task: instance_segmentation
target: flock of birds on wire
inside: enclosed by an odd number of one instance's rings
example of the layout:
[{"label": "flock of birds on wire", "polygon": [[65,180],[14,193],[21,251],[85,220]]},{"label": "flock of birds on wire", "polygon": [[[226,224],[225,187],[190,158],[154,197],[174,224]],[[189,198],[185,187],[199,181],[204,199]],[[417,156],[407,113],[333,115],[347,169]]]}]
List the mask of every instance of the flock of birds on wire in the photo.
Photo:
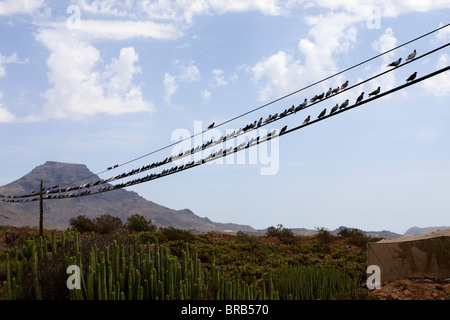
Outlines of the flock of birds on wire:
[{"label": "flock of birds on wire", "polygon": [[[141,167],[105,180],[101,179],[94,183],[86,183],[78,186],[63,188],[59,188],[59,184],[48,189],[45,193],[44,199],[56,199],[69,198],[90,195],[92,191],[88,190],[77,193],[67,193],[67,192],[90,188],[155,168],[166,164],[178,159],[188,156],[212,146],[236,137],[252,129],[255,129],[286,116],[290,114],[294,114],[306,107],[309,99],[305,98],[303,102],[296,107],[293,105],[279,114],[269,115],[264,121],[262,117],[260,119],[253,122],[214,141],[212,139],[194,148],[166,158],[165,160]],[[191,161],[185,164],[166,169],[159,173],[153,173],[147,176],[112,186],[110,185],[97,189],[94,193],[98,193],[118,189],[145,182],[179,171],[214,160],[250,147],[256,144],[269,140],[274,137],[284,134],[288,126],[284,126],[278,133],[274,130],[260,137],[252,138],[247,142],[243,142],[235,147],[230,147],[224,150],[215,151],[205,158],[197,161]],[[5,202],[21,202],[36,201],[40,199],[36,195],[36,190],[30,194],[18,196],[6,195],[0,195]],[[333,89],[330,87],[328,91],[312,97],[309,101],[313,103],[329,97],[347,88],[349,84],[348,79],[340,86]],[[331,110],[329,115],[346,108],[349,104],[349,99],[347,99],[339,106],[337,103]],[[387,65],[387,67],[396,67],[401,64],[402,58],[399,59]],[[378,95],[381,90],[380,86],[367,95],[370,97]],[[362,101],[364,97],[364,91],[356,98],[355,106]],[[415,80],[417,73],[415,72],[406,79],[407,83]],[[416,55],[416,49],[412,53],[407,56],[406,61],[414,59]],[[318,119],[325,117],[327,110],[325,107],[320,113],[317,118]],[[311,119],[310,114],[303,122],[302,125],[308,124]],[[118,164],[107,168],[108,171],[118,167]],[[214,122],[208,126],[208,130],[214,128]],[[24,200],[19,198],[30,198],[34,198]]]}]

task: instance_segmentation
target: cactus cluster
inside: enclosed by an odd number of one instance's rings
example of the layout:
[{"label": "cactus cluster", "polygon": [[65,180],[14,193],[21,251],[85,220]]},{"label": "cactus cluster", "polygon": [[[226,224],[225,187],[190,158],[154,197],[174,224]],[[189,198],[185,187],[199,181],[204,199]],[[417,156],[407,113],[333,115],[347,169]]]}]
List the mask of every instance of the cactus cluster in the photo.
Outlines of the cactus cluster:
[{"label": "cactus cluster", "polygon": [[[231,277],[229,270],[222,266],[216,266],[216,255],[211,253],[209,263],[202,263],[196,247],[191,248],[187,242],[181,247],[178,256],[172,255],[168,245],[160,245],[157,240],[153,243],[140,244],[136,241],[125,244],[120,241],[118,236],[113,240],[95,239],[95,234],[91,234],[90,240],[82,240],[80,231],[68,229],[66,233],[62,233],[58,238],[53,230],[47,244],[47,238],[27,239],[21,248],[15,247],[11,253],[5,255],[6,279],[1,284],[0,297],[5,300],[35,299],[39,300],[48,298],[41,289],[45,283],[49,287],[45,277],[48,272],[38,270],[48,263],[60,258],[60,264],[54,264],[54,271],[67,279],[67,289],[57,281],[65,296],[72,300],[248,300],[305,299],[329,299],[335,294],[345,294],[358,295],[361,291],[358,281],[344,273],[333,270],[301,266],[286,266],[275,269],[257,281],[255,276],[247,283],[236,269]],[[79,271],[78,286],[70,288],[71,275],[66,273],[70,266],[75,266]],[[27,288],[32,287],[33,293],[29,289],[24,293],[24,277],[27,281]]]},{"label": "cactus cluster", "polygon": [[[198,256],[197,248],[190,249],[187,242],[180,258],[171,254],[168,246],[159,245],[157,240],[153,245],[148,243],[144,246],[135,247],[130,246],[126,255],[125,245],[121,245],[115,240],[100,253],[95,243],[91,248],[88,262],[85,266],[82,262],[81,252],[77,250],[71,255],[66,255],[66,266],[77,265],[81,270],[81,289],[71,289],[70,298],[76,300],[80,299],[95,300],[171,300],[224,299],[228,300],[239,299],[265,299],[278,297],[272,291],[273,285],[257,287],[256,278],[250,285],[241,281],[238,272],[232,280],[225,279],[221,268],[216,267],[214,253],[212,255],[210,268],[203,267]],[[76,248],[81,247],[77,243]]]}]

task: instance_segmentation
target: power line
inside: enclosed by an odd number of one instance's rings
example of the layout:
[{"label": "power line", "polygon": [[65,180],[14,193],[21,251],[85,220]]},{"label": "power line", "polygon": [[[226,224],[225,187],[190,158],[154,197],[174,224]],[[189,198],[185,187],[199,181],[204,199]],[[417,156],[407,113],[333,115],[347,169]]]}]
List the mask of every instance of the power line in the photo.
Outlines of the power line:
[{"label": "power line", "polygon": [[[167,158],[163,161],[157,162],[152,164],[138,169],[134,169],[127,173],[123,173],[105,180],[99,180],[94,184],[90,183],[86,183],[82,185],[65,188],[59,188],[59,186],[48,188],[45,194],[52,193],[64,193],[70,191],[88,188],[128,177],[169,163],[184,157],[190,156],[199,151],[202,151],[226,140],[223,137],[222,138],[205,146],[193,148],[180,155]],[[442,49],[450,45],[450,42],[423,54],[410,61],[373,76],[356,84],[325,98],[309,104],[298,110],[298,111],[303,110],[337,95],[368,82],[389,72],[391,72],[412,62],[418,60]],[[290,115],[296,114],[297,109],[294,105],[290,108],[291,112],[286,112],[289,110],[285,108],[284,117],[281,112],[280,115],[270,121],[259,124],[257,127],[251,127],[250,130],[256,129],[272,123]],[[245,134],[250,131],[242,128],[237,131],[233,132],[231,138],[236,138],[240,135]],[[32,193],[27,195],[15,196],[12,198],[17,198],[36,197],[36,194]],[[178,144],[177,142],[172,145]],[[227,139],[229,138],[227,134]]]},{"label": "power line", "polygon": [[[394,88],[367,99],[341,110],[329,114],[317,119],[285,131],[275,134],[275,130],[268,135],[264,140],[259,137],[251,142],[245,143],[233,148],[228,152],[224,151],[223,153],[217,152],[217,154],[213,156],[212,154],[204,159],[201,159],[197,161],[192,161],[185,165],[178,166],[163,170],[161,173],[148,175],[142,178],[132,180],[125,183],[120,184],[110,187],[102,188],[94,192],[86,191],[79,194],[52,196],[45,196],[44,199],[59,199],[86,196],[112,191],[158,179],[163,177],[193,168],[203,164],[238,152],[278,137],[298,130],[350,110],[400,90],[450,70],[450,66],[438,70]],[[19,200],[11,200],[9,201],[4,199],[1,201],[12,202],[29,202],[29,200],[25,201]],[[32,201],[38,200],[38,198],[34,198]]]},{"label": "power line", "polygon": [[[372,57],[352,66],[316,82],[271,101],[258,107],[241,114],[223,122],[215,126],[216,128],[252,113],[289,97],[323,82],[344,73],[362,65],[409,44],[428,36],[445,28],[449,26],[450,24],[445,25],[440,27],[417,37],[402,44],[377,55]],[[76,183],[80,181],[86,180],[92,177],[109,171],[136,161],[144,158],[161,151],[174,146],[180,143],[193,138],[198,135],[205,133],[207,130],[202,131],[189,137],[173,143],[157,149],[143,155],[127,161],[123,163],[108,167],[108,169],[78,180],[72,182],[65,185],[68,185]],[[418,58],[400,65],[402,66],[407,64],[418,59]]]}]

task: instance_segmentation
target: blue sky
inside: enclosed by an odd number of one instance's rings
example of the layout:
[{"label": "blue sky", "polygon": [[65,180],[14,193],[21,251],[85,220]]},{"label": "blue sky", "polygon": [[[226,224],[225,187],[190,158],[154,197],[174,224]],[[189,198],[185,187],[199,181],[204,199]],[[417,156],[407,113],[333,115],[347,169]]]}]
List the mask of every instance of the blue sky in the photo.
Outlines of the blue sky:
[{"label": "blue sky", "polygon": [[[356,1],[342,0],[162,1],[89,1],[1,0],[0,5],[0,143],[0,186],[14,181],[48,160],[84,164],[96,174],[115,164],[121,164],[173,143],[181,136],[194,133],[199,126],[204,130],[211,122],[220,123],[281,97],[448,23],[450,5],[449,1]],[[127,189],[159,204],[175,209],[189,208],[198,215],[218,222],[247,224],[257,229],[275,226],[334,229],[342,225],[368,230],[388,230],[400,233],[413,226],[423,227],[448,225],[450,178],[449,117],[450,74],[444,73],[373,102],[284,136],[269,146],[246,158],[235,159],[234,163],[209,164]],[[405,57],[415,49],[422,54],[450,41],[450,27],[440,31],[361,66],[222,126],[212,132],[225,134],[295,104],[349,80],[353,84],[386,70],[387,63]],[[315,119],[320,111],[346,99],[354,101],[361,91],[369,92],[380,85],[384,91],[401,84],[414,70],[423,75],[449,65],[450,55],[448,47],[384,76],[267,126],[270,130],[298,126],[309,115]],[[161,160],[178,150],[174,146],[101,175],[104,179]],[[269,158],[274,169],[270,174],[263,174]]]}]

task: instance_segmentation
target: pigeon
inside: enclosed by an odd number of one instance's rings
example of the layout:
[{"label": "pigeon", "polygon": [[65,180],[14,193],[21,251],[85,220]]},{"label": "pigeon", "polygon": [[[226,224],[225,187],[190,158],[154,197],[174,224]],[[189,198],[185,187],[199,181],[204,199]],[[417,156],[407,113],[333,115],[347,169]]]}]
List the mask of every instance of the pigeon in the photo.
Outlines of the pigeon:
[{"label": "pigeon", "polygon": [[214,126],[214,121],[209,127],[208,125],[208,129],[212,129]]},{"label": "pigeon", "polygon": [[294,112],[295,108],[295,107],[293,104],[288,110],[288,112]]},{"label": "pigeon", "polygon": [[299,107],[303,108],[304,107],[307,105],[307,98],[305,98],[304,102],[299,105]]},{"label": "pigeon", "polygon": [[308,115],[308,117],[304,120],[303,125],[307,124],[310,120],[310,115]]},{"label": "pigeon", "polygon": [[349,102],[348,98],[347,100],[344,101],[339,108],[340,110],[343,109],[348,106]]},{"label": "pigeon", "polygon": [[286,130],[287,129],[287,125],[283,127],[280,131],[279,135],[283,134]]},{"label": "pigeon", "polygon": [[310,99],[310,102],[313,103],[314,102],[318,99],[318,95],[315,95],[314,97]]},{"label": "pigeon", "polygon": [[326,94],[326,98],[328,98],[332,93],[332,88],[330,87]]},{"label": "pigeon", "polygon": [[330,114],[330,115],[337,111],[338,107],[338,104],[337,104],[331,109]]},{"label": "pigeon", "polygon": [[348,85],[349,83],[348,79],[346,82],[341,85],[340,90],[344,90]]},{"label": "pigeon", "polygon": [[332,90],[333,95],[334,94],[338,92],[339,92],[340,88],[339,86],[337,87],[336,88]]},{"label": "pigeon", "polygon": [[408,61],[414,59],[416,55],[416,49],[414,49],[414,50],[411,54],[410,53],[406,59],[406,61]]},{"label": "pigeon", "polygon": [[357,99],[355,104],[357,104],[363,100],[363,97],[364,93],[363,91]]},{"label": "pigeon", "polygon": [[380,87],[377,88],[377,89],[370,93],[369,93],[368,97],[369,95],[369,97],[373,95],[374,96],[380,93]]},{"label": "pigeon", "polygon": [[325,93],[320,94],[319,96],[316,96],[318,97],[316,98],[320,100],[324,98]]},{"label": "pigeon", "polygon": [[294,113],[295,113],[301,110],[302,108],[302,106],[300,105],[296,107],[294,111]]},{"label": "pigeon", "polygon": [[273,116],[269,115],[264,121],[264,124],[266,124],[271,121],[271,117]]},{"label": "pigeon", "polygon": [[401,62],[402,58],[399,58],[398,60],[391,63],[386,66],[388,67],[397,67]]},{"label": "pigeon", "polygon": [[324,115],[325,117],[326,111],[326,107],[319,115],[318,117],[319,119],[323,117]]},{"label": "pigeon", "polygon": [[263,119],[262,117],[261,117],[258,122],[257,125],[257,127],[260,127],[262,123]]},{"label": "pigeon", "polygon": [[417,72],[414,72],[413,74],[408,77],[408,79],[406,79],[406,81],[407,83],[414,80],[416,78],[417,74]]}]

